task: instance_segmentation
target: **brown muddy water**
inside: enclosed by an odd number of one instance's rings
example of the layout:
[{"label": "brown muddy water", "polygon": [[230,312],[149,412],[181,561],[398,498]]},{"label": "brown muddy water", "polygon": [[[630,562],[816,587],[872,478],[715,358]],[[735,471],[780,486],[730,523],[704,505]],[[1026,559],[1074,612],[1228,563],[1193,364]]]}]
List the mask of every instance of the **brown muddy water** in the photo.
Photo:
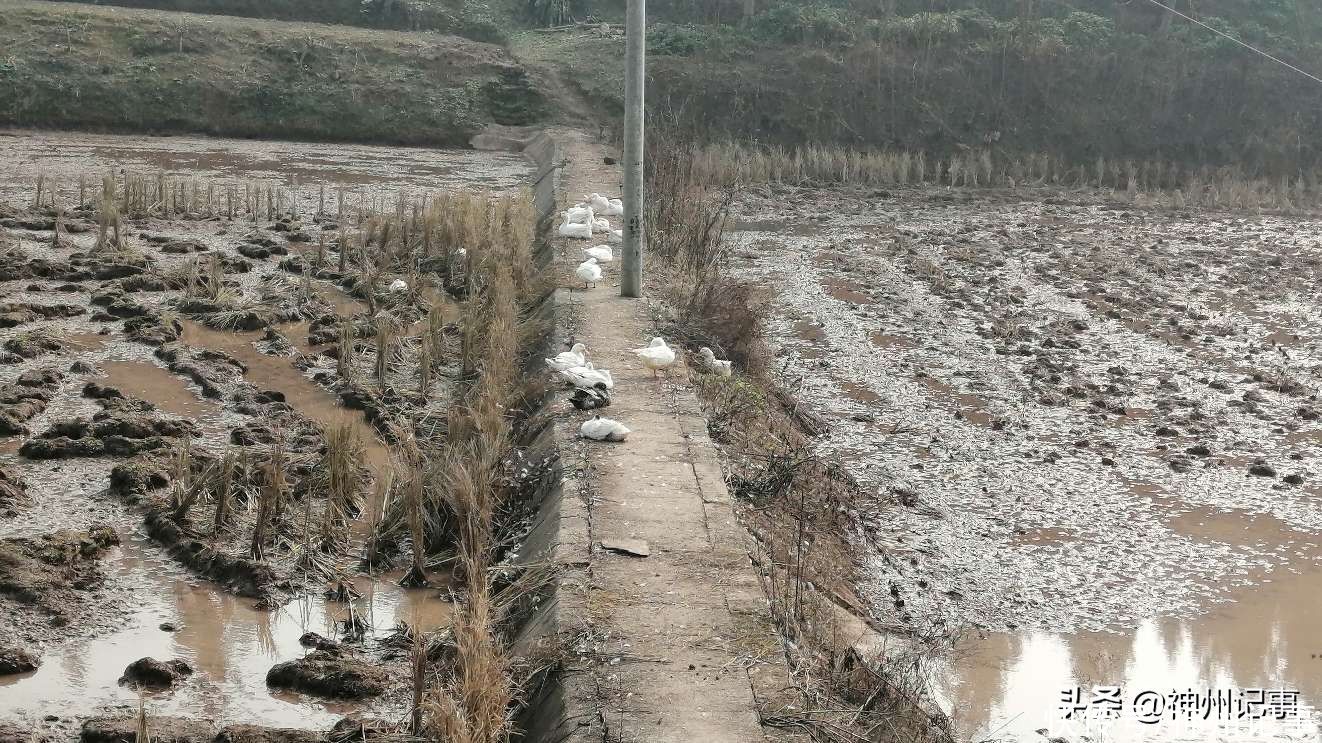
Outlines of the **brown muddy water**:
[{"label": "brown muddy water", "polygon": [[[112,579],[133,591],[138,608],[119,628],[91,639],[75,639],[46,652],[41,668],[29,673],[0,677],[0,691],[5,717],[34,720],[51,713],[62,716],[86,710],[122,708],[128,715],[137,709],[138,692],[116,683],[128,664],[144,656],[187,660],[197,672],[191,681],[168,693],[147,694],[147,705],[153,715],[196,717],[222,724],[243,723],[282,727],[326,729],[347,713],[361,709],[360,705],[325,701],[291,692],[271,692],[266,686],[266,674],[272,665],[301,657],[308,651],[298,641],[305,631],[335,637],[335,623],[348,617],[348,607],[311,594],[273,611],[253,609],[250,601],[221,592],[187,574],[148,542],[129,540],[110,558],[115,566]],[[384,638],[401,621],[430,631],[448,623],[448,604],[432,599],[428,591],[403,589],[388,580],[356,580],[362,596],[353,606],[373,627],[368,639]],[[403,710],[386,707],[379,711],[403,717]],[[174,632],[160,629],[163,623],[175,624]]]},{"label": "brown muddy water", "polygon": [[[208,719],[218,725],[235,722],[324,730],[348,712],[402,719],[403,710],[393,693],[363,703],[337,703],[269,689],[264,681],[271,666],[309,653],[297,640],[308,630],[333,638],[348,605],[326,601],[320,587],[274,610],[260,609],[189,572],[143,534],[141,512],[105,492],[114,458],[31,460],[17,454],[24,436],[0,437],[0,467],[26,478],[32,503],[0,522],[0,537],[28,537],[98,524],[112,524],[124,542],[105,558],[107,606],[128,607],[127,612],[104,611],[59,631],[43,631],[42,663],[35,672],[0,678],[0,721],[36,722],[51,714],[66,732],[94,714],[133,714],[138,692],[117,683],[128,663],[146,656],[189,660],[197,672],[175,690],[146,697],[149,713]],[[521,188],[530,169],[522,158],[503,154],[171,137],[147,138],[40,132],[0,132],[0,202],[26,207],[31,202],[37,172],[72,206],[80,173],[94,186],[99,173],[127,169],[225,183],[269,182],[295,187],[307,214],[315,210],[321,184],[326,185],[328,212],[340,186],[349,202],[462,187]],[[194,381],[170,371],[149,346],[128,340],[116,320],[91,321],[90,292],[104,282],[86,282],[78,292],[45,280],[0,281],[0,303],[82,305],[86,315],[35,319],[0,331],[0,342],[34,330],[46,331],[65,342],[62,350],[0,366],[0,383],[9,383],[26,371],[52,367],[66,372],[47,409],[26,423],[35,435],[70,417],[93,417],[101,408],[79,394],[86,382],[97,382],[153,404],[160,413],[189,419],[199,426],[195,445],[218,453],[229,446],[234,428],[257,422],[225,400],[208,398]],[[323,428],[348,423],[366,448],[365,463],[375,478],[390,467],[390,451],[360,411],[345,410],[334,393],[312,378],[335,367],[307,343],[308,321],[273,326],[295,347],[282,352],[263,345],[263,332],[227,332],[182,318],[184,345],[228,354],[248,368],[233,385],[280,392],[291,407]],[[450,608],[440,589],[405,590],[396,585],[400,575],[349,573],[361,596],[353,605],[371,624],[364,644],[368,657],[382,652],[380,642],[401,623],[431,629],[447,623]],[[211,252],[231,256],[254,225],[216,220],[152,220],[126,224],[130,248],[150,257],[155,276],[177,271],[193,256],[168,254],[146,238],[148,232],[200,242]],[[95,233],[63,234],[60,248],[50,246],[50,232],[0,228],[0,240],[32,255],[62,260],[91,248]],[[295,291],[299,280],[276,267],[282,256],[253,260],[251,273],[225,273],[227,289],[255,302],[273,279]],[[363,319],[367,307],[328,281],[311,282],[322,312]],[[166,308],[179,293],[142,291],[127,295],[151,311]],[[362,547],[371,506],[352,525],[349,550]],[[291,254],[309,250],[309,243],[289,243]],[[347,554],[336,562],[343,567],[357,562]],[[89,365],[72,371],[75,360]]]},{"label": "brown muddy water", "polygon": [[[1322,502],[1314,488],[1322,473],[1318,397],[1322,374],[1322,317],[1313,300],[1322,270],[1322,221],[1243,214],[1174,212],[1107,203],[1092,194],[1039,194],[953,202],[914,191],[895,201],[876,202],[860,192],[783,189],[783,193],[744,196],[732,238],[740,258],[730,269],[774,294],[767,332],[788,384],[831,425],[817,446],[876,496],[858,515],[866,584],[876,616],[908,633],[962,637],[949,657],[929,663],[930,693],[969,741],[1322,741],[1314,708],[1322,697]],[[1296,692],[1300,709],[1283,719],[1173,721],[1145,724],[1133,702],[1190,690],[1233,694],[1259,688]],[[1062,715],[1062,692],[1082,686],[1085,705],[1095,686],[1120,687],[1125,706],[1118,718],[1086,728]],[[809,231],[795,215],[823,215]],[[802,225],[779,233],[767,228],[777,223]]]}]

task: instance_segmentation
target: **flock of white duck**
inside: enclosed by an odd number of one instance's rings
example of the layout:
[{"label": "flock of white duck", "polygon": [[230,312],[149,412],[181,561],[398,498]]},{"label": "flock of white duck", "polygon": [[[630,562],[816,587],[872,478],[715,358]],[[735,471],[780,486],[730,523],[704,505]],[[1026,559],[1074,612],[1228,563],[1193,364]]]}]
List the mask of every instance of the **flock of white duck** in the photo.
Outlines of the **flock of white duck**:
[{"label": "flock of white duck", "polygon": [[[610,405],[610,393],[616,384],[609,370],[596,368],[588,359],[586,345],[576,342],[569,351],[562,352],[555,357],[545,359],[546,364],[563,380],[575,388],[570,402],[579,410],[593,410]],[[677,361],[677,353],[660,337],[653,337],[648,346],[630,350],[655,377],[662,371],[668,371]],[[600,441],[623,442],[631,431],[624,423],[597,415],[580,426],[580,437]],[[732,361],[717,359],[710,348],[703,346],[698,355],[698,365],[704,371],[720,376],[731,376],[733,369]]]},{"label": "flock of white duck", "polygon": [[[587,349],[583,343],[575,343],[570,350],[545,360],[548,367],[575,389],[571,402],[578,410],[593,410],[608,406],[615,382],[609,369],[598,369],[587,358]],[[610,199],[597,193],[583,196],[585,200],[563,212],[559,233],[562,237],[589,240],[597,233],[606,233],[609,243],[622,242],[622,231],[612,229],[606,217],[623,215],[623,205],[621,199]],[[631,350],[655,376],[661,371],[667,371],[677,362],[676,352],[660,337],[654,337],[648,346]],[[579,436],[598,441],[624,442],[630,431],[623,423],[597,415],[581,424]],[[602,277],[601,264],[613,262],[614,256],[610,244],[582,249],[585,259],[576,269],[576,276],[584,281],[585,287],[594,286]],[[717,359],[710,348],[703,347],[698,356],[699,367],[709,373],[729,377],[732,373],[732,361]]]},{"label": "flock of white duck", "polygon": [[613,250],[610,244],[622,242],[622,230],[613,230],[607,217],[623,216],[623,205],[621,199],[610,199],[597,193],[584,195],[584,200],[562,213],[563,220],[558,232],[562,237],[590,240],[597,234],[607,235],[607,243],[582,249],[585,259],[576,269],[576,276],[584,281],[585,287],[595,286],[602,276],[601,264],[613,262]]}]

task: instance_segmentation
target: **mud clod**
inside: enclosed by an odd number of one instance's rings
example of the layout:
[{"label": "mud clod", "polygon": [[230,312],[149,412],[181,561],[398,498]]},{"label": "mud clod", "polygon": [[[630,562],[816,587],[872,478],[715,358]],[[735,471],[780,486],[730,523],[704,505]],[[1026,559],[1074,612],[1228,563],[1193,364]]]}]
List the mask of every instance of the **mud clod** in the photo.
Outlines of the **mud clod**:
[{"label": "mud clod", "polygon": [[30,500],[27,494],[26,482],[20,477],[0,467],[0,517],[11,517],[16,515],[18,507],[27,504]]},{"label": "mud clod", "polygon": [[[62,531],[33,538],[9,538],[0,540],[0,617],[8,616],[10,637],[30,642],[42,636],[41,626],[60,626],[69,622],[71,615],[81,611],[87,598],[83,593],[98,588],[106,578],[99,562],[108,550],[119,543],[119,536],[111,527],[95,526],[84,532]],[[14,604],[40,609],[40,614],[19,610]]]},{"label": "mud clod", "polygon": [[39,667],[40,663],[39,657],[28,651],[20,648],[0,646],[0,676],[30,672]]},{"label": "mud clod", "polygon": [[106,411],[98,414],[91,420],[80,418],[53,423],[49,429],[38,436],[27,440],[20,448],[19,453],[31,459],[57,459],[101,456],[105,455],[130,456],[167,447],[166,439],[196,437],[199,433],[196,425],[190,421],[174,418],[153,418],[139,414]]},{"label": "mud clod", "polygon": [[121,685],[150,687],[159,689],[172,687],[194,672],[192,666],[182,659],[162,661],[149,657],[144,657],[128,665],[119,681]]},{"label": "mud clod", "polygon": [[315,650],[303,658],[275,665],[268,671],[267,684],[276,688],[289,689],[324,697],[340,699],[359,699],[377,696],[385,691],[388,679],[387,674],[379,667],[367,661],[354,659],[338,651],[324,650]]},{"label": "mud clod", "polygon": [[[148,719],[152,743],[208,743],[214,738],[210,724],[204,721],[180,718],[154,716]],[[132,716],[123,718],[105,717],[91,718],[85,722],[81,730],[80,741],[84,743],[134,743],[137,739],[137,718]]]},{"label": "mud clod", "polygon": [[18,335],[5,341],[4,346],[5,350],[24,359],[33,359],[46,354],[62,351],[65,345],[51,332],[43,330],[36,330]]},{"label": "mud clod", "polygon": [[235,724],[223,728],[215,738],[215,743],[317,743],[324,740],[321,734],[312,731],[286,728],[272,728],[243,724]]},{"label": "mud clod", "polygon": [[53,370],[47,370],[48,376],[30,376],[34,372],[28,372],[21,376],[14,384],[0,385],[0,435],[24,435],[30,432],[25,423],[45,410],[58,385],[61,375]]},{"label": "mud clod", "polygon": [[150,314],[127,320],[124,325],[125,333],[130,340],[152,346],[160,346],[176,341],[182,336],[183,326],[177,319],[165,317],[159,314]]}]

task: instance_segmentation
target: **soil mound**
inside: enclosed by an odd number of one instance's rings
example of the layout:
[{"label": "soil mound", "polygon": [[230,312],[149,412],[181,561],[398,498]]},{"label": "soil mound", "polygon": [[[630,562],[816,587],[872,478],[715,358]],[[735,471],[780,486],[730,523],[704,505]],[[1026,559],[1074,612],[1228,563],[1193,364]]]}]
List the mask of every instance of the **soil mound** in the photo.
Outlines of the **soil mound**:
[{"label": "soil mound", "polygon": [[162,661],[149,657],[144,657],[128,665],[118,683],[122,685],[150,687],[159,689],[172,687],[193,673],[193,668],[185,661],[181,659]]},{"label": "soil mound", "polygon": [[369,662],[352,658],[338,650],[317,650],[300,659],[277,664],[270,669],[267,676],[267,685],[277,688],[293,690],[324,697],[339,699],[359,699],[376,696],[384,692],[387,685],[387,675],[383,670]]}]

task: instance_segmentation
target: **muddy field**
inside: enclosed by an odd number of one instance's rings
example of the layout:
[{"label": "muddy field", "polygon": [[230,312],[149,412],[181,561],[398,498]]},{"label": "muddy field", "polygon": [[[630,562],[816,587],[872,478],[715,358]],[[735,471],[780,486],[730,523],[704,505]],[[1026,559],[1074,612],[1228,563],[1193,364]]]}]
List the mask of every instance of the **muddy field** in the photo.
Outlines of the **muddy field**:
[{"label": "muddy field", "polygon": [[[963,630],[967,637],[933,689],[971,739],[1044,740],[1038,729],[1058,730],[1060,692],[1076,684],[1121,684],[1127,689],[1267,687],[1300,690],[1302,703],[1322,702],[1322,667],[1313,628],[1322,598],[1319,368],[1322,319],[1314,302],[1322,255],[1322,222],[1287,217],[1142,209],[1085,195],[784,190],[747,193],[739,203],[732,271],[766,287],[769,333],[783,379],[827,424],[818,446],[883,498],[883,505],[863,517],[874,606],[890,623],[924,633]],[[1210,740],[1218,734],[1203,727],[1185,735],[1150,725],[1109,739]],[[1246,740],[1311,740],[1319,737],[1315,722],[1301,732],[1264,722]]]},{"label": "muddy field", "polygon": [[[49,730],[53,740],[73,738],[88,717],[132,717],[142,693],[152,715],[193,719],[199,737],[236,723],[327,731],[347,714],[399,723],[407,709],[409,629],[443,627],[449,611],[441,586],[402,588],[399,540],[380,528],[393,488],[388,438],[410,424],[421,433],[443,424],[445,389],[457,371],[450,359],[428,357],[426,389],[417,377],[421,348],[444,348],[456,331],[442,276],[459,278],[461,259],[440,253],[426,268],[370,259],[379,269],[365,277],[355,269],[372,255],[372,211],[386,208],[403,222],[420,197],[463,186],[513,190],[529,172],[520,157],[398,149],[7,132],[0,164],[0,385],[0,619],[8,629],[0,646],[0,740],[15,730]],[[102,218],[102,176],[113,173],[122,212],[118,232]],[[111,724],[91,722],[83,739],[115,739]],[[387,350],[377,353],[385,317]]]}]

